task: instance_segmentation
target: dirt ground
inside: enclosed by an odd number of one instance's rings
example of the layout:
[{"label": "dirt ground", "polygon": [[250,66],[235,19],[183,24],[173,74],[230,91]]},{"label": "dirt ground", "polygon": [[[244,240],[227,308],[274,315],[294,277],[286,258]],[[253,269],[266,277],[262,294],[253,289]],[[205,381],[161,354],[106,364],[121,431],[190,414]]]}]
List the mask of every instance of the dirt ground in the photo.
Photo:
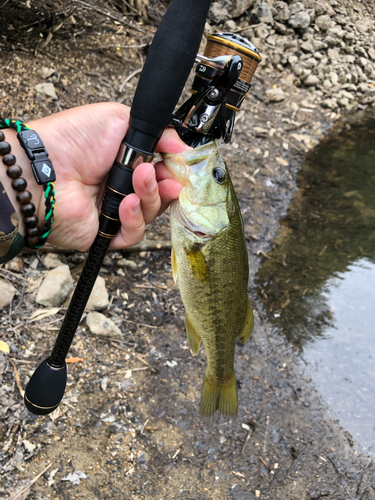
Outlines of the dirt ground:
[{"label": "dirt ground", "polygon": [[[66,310],[62,307],[54,316],[32,321],[29,316],[37,309],[35,294],[46,270],[43,264],[44,254],[23,253],[19,271],[0,270],[20,291],[12,306],[2,311],[0,335],[11,347],[11,354],[0,356],[1,395],[0,449],[0,495],[11,499],[50,466],[20,497],[31,500],[62,499],[190,499],[291,499],[316,500],[322,498],[373,500],[375,493],[373,457],[363,454],[324,404],[305,374],[303,360],[268,323],[252,281],[296,187],[296,174],[308,151],[326,133],[338,116],[313,104],[312,91],[284,82],[288,97],[281,102],[269,102],[264,94],[280,77],[266,72],[260,67],[253,80],[253,89],[238,115],[233,142],[220,148],[230,168],[244,219],[251,271],[249,292],[256,320],[253,338],[243,347],[237,346],[235,369],[238,381],[239,415],[234,420],[217,415],[209,421],[199,416],[200,391],[206,364],[204,350],[196,358],[191,355],[184,330],[184,311],[178,291],[172,280],[169,251],[110,252],[101,271],[112,299],[106,314],[122,329],[123,337],[92,336],[83,319],[70,352],[85,362],[70,364],[68,386],[61,408],[50,417],[35,417],[25,410],[16,381],[14,363],[24,387],[36,364],[48,355]],[[100,13],[89,13],[80,5],[48,41],[50,18],[36,17],[10,3],[0,14],[7,36],[0,41],[0,115],[27,120],[82,104],[113,100],[130,104],[138,77],[131,74],[140,69],[155,28],[132,20],[128,26]],[[147,228],[147,240],[169,240],[168,213]],[[78,253],[59,254],[62,261],[68,263],[76,281],[82,268],[83,255]],[[48,81],[54,83],[58,99],[52,100],[35,91],[35,85]],[[116,264],[124,255],[136,264],[122,269]]]}]

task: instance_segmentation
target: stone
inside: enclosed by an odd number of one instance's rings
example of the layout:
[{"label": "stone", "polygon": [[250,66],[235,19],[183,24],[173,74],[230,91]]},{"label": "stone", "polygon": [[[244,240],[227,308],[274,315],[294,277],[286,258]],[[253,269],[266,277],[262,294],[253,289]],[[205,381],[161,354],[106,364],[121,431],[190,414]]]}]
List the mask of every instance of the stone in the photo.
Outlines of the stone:
[{"label": "stone", "polygon": [[302,43],[300,47],[303,52],[307,53],[311,53],[315,50],[314,49],[312,42],[308,41],[306,41]]},{"label": "stone", "polygon": [[267,98],[268,98],[270,102],[279,102],[285,99],[286,97],[285,93],[284,92],[281,88],[277,87],[278,88],[274,88],[266,90],[265,94]]},{"label": "stone", "polygon": [[329,79],[325,79],[323,82],[323,86],[326,90],[330,90],[331,89],[333,85],[331,81]]},{"label": "stone", "polygon": [[315,18],[315,26],[319,28],[322,31],[327,31],[332,25],[333,24],[331,18],[327,15],[322,15]]},{"label": "stone", "polygon": [[[226,3],[230,3],[230,16],[235,18],[240,16],[247,10],[251,7],[253,7],[255,3],[255,0],[235,0]],[[212,11],[212,6],[211,9]]]},{"label": "stone", "polygon": [[96,280],[88,301],[86,307],[86,309],[90,310],[94,310],[98,311],[107,308],[109,305],[109,295],[106,286],[104,278],[99,275]]},{"label": "stone", "polygon": [[289,25],[295,29],[303,29],[307,28],[310,24],[311,18],[310,20],[310,16],[307,12],[303,11],[300,11],[295,14],[291,15],[290,19],[288,21]]},{"label": "stone", "polygon": [[38,84],[34,87],[36,91],[40,93],[45,97],[51,98],[53,100],[58,100],[58,97],[55,90],[53,83],[45,82],[44,83]]},{"label": "stone", "polygon": [[45,265],[50,269],[55,268],[61,265],[62,265],[62,263],[58,254],[52,253],[47,253],[43,260]]},{"label": "stone", "polygon": [[21,272],[24,266],[24,263],[22,258],[16,256],[7,263],[6,264],[6,269],[7,269],[13,272]]},{"label": "stone", "polygon": [[304,4],[301,2],[296,2],[292,4],[289,6],[290,10],[291,15],[292,15],[305,10]]},{"label": "stone", "polygon": [[304,79],[304,84],[307,86],[314,86],[318,84],[320,82],[319,78],[315,75],[309,74],[305,80]]},{"label": "stone", "polygon": [[230,16],[228,10],[222,5],[218,2],[214,2],[211,6],[210,11],[210,17],[213,21],[215,24],[226,21]]},{"label": "stone", "polygon": [[274,4],[274,8],[275,8],[277,13],[274,17],[274,19],[276,19],[280,21],[288,21],[291,15],[289,7],[287,3],[283,1],[278,1]]},{"label": "stone", "polygon": [[137,262],[124,258],[117,260],[116,265],[120,267],[127,267],[134,270],[138,268]]},{"label": "stone", "polygon": [[270,7],[267,1],[268,0],[260,0],[257,4],[255,8],[253,10],[253,14],[255,14],[260,22],[261,22],[273,25],[274,22]]},{"label": "stone", "polygon": [[370,30],[373,26],[373,20],[369,18],[362,19],[355,21],[355,26],[357,30],[361,33],[365,33]]},{"label": "stone", "polygon": [[224,29],[229,31],[230,32],[236,31],[237,29],[238,28],[236,23],[232,19],[228,19],[230,20],[225,21],[224,25]]},{"label": "stone", "polygon": [[375,61],[375,49],[372,47],[370,47],[367,51],[370,58],[374,61]]},{"label": "stone", "polygon": [[338,61],[340,57],[339,51],[337,49],[329,48],[327,51],[328,58],[332,61]]},{"label": "stone", "polygon": [[257,38],[264,39],[268,37],[269,33],[268,29],[264,26],[266,25],[261,25],[254,29],[254,31]]},{"label": "stone", "polygon": [[337,104],[337,103],[336,99],[332,98],[328,98],[322,101],[322,106],[327,108],[332,109],[336,108]]},{"label": "stone", "polygon": [[38,291],[36,298],[37,303],[45,306],[52,307],[60,306],[65,301],[73,287],[73,280],[68,265],[61,265],[48,272],[41,285]]},{"label": "stone", "polygon": [[283,24],[276,21],[274,21],[274,27],[279,33],[284,34],[286,33],[287,27]]},{"label": "stone", "polygon": [[11,303],[17,291],[13,285],[9,283],[5,280],[1,278],[0,279],[0,309],[2,309],[7,306]]},{"label": "stone", "polygon": [[98,312],[89,312],[86,318],[86,323],[89,328],[90,332],[94,334],[112,336],[118,337],[122,337],[123,335],[120,329],[113,321],[102,314]]}]

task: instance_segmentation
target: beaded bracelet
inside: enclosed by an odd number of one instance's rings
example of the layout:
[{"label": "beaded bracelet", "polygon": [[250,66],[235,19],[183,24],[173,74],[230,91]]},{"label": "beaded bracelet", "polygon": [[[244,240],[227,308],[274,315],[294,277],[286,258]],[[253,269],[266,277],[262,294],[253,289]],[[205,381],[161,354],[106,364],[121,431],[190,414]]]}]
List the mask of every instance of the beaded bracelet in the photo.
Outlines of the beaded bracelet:
[{"label": "beaded bracelet", "polygon": [[[45,222],[42,232],[38,226],[38,218],[35,214],[35,205],[31,203],[32,195],[27,189],[27,181],[21,177],[22,173],[22,169],[16,164],[16,158],[11,152],[11,147],[9,143],[5,142],[5,137],[2,131],[0,130],[0,153],[3,157],[3,163],[8,167],[6,173],[12,180],[12,187],[18,193],[17,198],[21,205],[21,213],[23,214],[26,231],[25,239],[27,246],[34,248],[40,248],[46,241],[51,231],[54,217],[55,194],[53,181],[55,178],[52,164],[42,142],[37,134],[20,121],[15,120],[4,119],[0,121],[0,129],[11,128],[15,129],[18,133],[17,137],[25,151],[31,162],[33,173],[37,183],[43,185],[45,200]],[[33,142],[39,146],[32,145]]]}]

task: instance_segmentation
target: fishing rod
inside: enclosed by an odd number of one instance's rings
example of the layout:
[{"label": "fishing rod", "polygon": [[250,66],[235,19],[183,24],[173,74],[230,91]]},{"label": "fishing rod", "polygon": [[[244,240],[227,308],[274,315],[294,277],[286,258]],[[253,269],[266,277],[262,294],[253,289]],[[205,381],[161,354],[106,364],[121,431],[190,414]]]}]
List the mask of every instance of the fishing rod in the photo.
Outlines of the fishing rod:
[{"label": "fishing rod", "polygon": [[134,191],[132,184],[132,172],[139,164],[152,159],[155,148],[163,132],[170,122],[172,114],[194,63],[198,51],[210,5],[210,0],[172,0],[156,32],[138,84],[130,114],[128,131],[120,146],[116,160],[109,174],[99,220],[99,231],[91,247],[84,267],[52,351],[49,357],[41,363],[32,376],[26,388],[24,402],[29,411],[38,415],[50,414],[60,403],[66,387],[67,373],[65,360],[69,349],[112,238],[116,235],[121,225],[119,218],[118,209],[123,198]]},{"label": "fishing rod", "polygon": [[[132,185],[132,173],[138,164],[152,159],[154,150],[161,135],[168,124],[174,127],[184,142],[193,148],[215,139],[222,138],[229,143],[232,134],[235,116],[251,86],[252,78],[261,58],[253,44],[241,36],[224,33],[209,36],[204,54],[196,56],[210,2],[201,0],[173,0],[157,31],[139,81],[130,115],[129,128],[108,178],[99,223],[99,232],[92,246],[63,323],[50,356],[40,364],[28,383],[25,393],[25,404],[29,411],[38,415],[47,415],[57,408],[64,394],[67,378],[66,357],[111,240],[116,234],[120,226],[118,207],[125,195],[134,192]],[[172,115],[173,110],[181,93],[195,59],[198,63],[191,91],[193,95]],[[180,40],[186,41],[183,48]]]}]

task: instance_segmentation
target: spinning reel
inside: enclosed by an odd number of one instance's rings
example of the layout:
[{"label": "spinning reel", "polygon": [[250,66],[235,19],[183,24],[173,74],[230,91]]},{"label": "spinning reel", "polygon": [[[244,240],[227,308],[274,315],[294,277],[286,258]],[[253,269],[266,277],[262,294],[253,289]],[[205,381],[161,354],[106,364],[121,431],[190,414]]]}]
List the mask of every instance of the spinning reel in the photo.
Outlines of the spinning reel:
[{"label": "spinning reel", "polygon": [[229,33],[218,33],[208,37],[207,45],[204,54],[196,57],[197,65],[195,78],[191,89],[192,95],[177,111],[173,117],[171,123],[176,129],[183,141],[192,147],[196,147],[212,140],[222,138],[226,144],[230,142],[235,119],[235,113],[239,110],[244,99],[251,87],[251,80],[261,59],[259,52],[253,44],[242,36]]}]

